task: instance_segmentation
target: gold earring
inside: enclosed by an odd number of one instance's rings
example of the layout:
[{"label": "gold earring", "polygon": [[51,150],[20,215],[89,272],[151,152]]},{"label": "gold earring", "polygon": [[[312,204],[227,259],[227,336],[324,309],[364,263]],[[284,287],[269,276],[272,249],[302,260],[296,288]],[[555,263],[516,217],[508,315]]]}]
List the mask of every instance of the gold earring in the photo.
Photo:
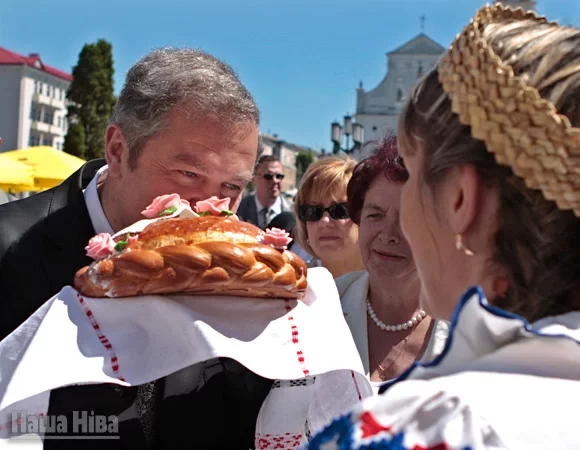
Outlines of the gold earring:
[{"label": "gold earring", "polygon": [[465,252],[463,253],[468,256],[472,256],[475,254],[471,250],[464,246],[463,241],[462,234],[457,232],[456,237],[456,249],[459,251]]}]

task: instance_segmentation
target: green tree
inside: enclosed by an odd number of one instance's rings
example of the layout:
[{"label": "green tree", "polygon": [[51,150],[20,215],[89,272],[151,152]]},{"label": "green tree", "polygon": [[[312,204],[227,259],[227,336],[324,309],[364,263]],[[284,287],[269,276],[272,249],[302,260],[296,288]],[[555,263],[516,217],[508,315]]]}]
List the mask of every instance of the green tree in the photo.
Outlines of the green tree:
[{"label": "green tree", "polygon": [[310,164],[315,161],[315,156],[313,150],[308,150],[306,151],[300,151],[296,157],[297,179],[297,184],[302,177],[305,172]]},{"label": "green tree", "polygon": [[83,159],[87,159],[86,158],[85,131],[83,126],[79,122],[75,122],[77,123],[70,124],[67,134],[65,138],[63,150],[65,152]]},{"label": "green tree", "polygon": [[[104,136],[107,124],[113,110],[115,103],[113,75],[114,75],[114,65],[112,53],[112,45],[104,40],[100,39],[95,44],[87,44],[82,48],[77,65],[73,68],[73,80],[67,93],[67,98],[69,102],[68,110],[69,130],[66,138],[73,144],[81,135],[74,125],[82,126],[84,133],[84,153],[87,160],[103,157],[104,153]],[[75,136],[68,139],[71,133]]]}]

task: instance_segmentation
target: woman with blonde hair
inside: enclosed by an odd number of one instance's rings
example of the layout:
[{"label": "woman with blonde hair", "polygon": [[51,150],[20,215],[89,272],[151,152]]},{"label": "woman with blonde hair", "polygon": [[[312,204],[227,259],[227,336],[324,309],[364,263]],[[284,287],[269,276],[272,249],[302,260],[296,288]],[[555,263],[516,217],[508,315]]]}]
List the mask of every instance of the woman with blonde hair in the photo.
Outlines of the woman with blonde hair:
[{"label": "woman with blonde hair", "polygon": [[482,8],[455,41],[446,55],[415,87],[401,115],[398,138],[409,176],[401,197],[401,224],[414,256],[421,283],[421,306],[434,317],[451,320],[450,336],[442,354],[431,363],[415,365],[395,381],[384,386],[382,395],[369,398],[312,438],[309,449],[545,449],[558,450],[578,448],[577,417],[564,405],[576,406],[580,400],[580,96],[580,30],[551,23],[534,14],[497,5]]},{"label": "woman with blonde hair", "polygon": [[333,156],[323,157],[309,166],[304,175],[297,193],[294,208],[298,219],[296,226],[296,238],[300,246],[320,261],[320,265],[326,268],[335,278],[350,272],[363,269],[358,243],[358,226],[349,218],[347,203],[347,186],[356,163],[352,160]]}]

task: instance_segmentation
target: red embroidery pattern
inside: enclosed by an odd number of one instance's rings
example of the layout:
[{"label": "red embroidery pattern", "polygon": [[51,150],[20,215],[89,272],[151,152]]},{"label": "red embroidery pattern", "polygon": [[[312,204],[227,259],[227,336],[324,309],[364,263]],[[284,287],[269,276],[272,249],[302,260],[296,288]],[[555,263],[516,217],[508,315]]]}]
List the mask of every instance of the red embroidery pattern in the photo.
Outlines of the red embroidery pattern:
[{"label": "red embroidery pattern", "polygon": [[360,416],[360,420],[362,433],[362,439],[372,437],[385,432],[391,432],[392,428],[391,426],[384,426],[378,422],[372,413],[367,411]]},{"label": "red embroidery pattern", "polygon": [[441,443],[434,446],[424,447],[425,446],[416,445],[411,449],[413,450],[449,450],[449,448],[446,443]]},{"label": "red embroidery pattern", "polygon": [[354,371],[351,370],[351,374],[353,382],[355,386],[356,391],[358,396],[358,401],[362,400],[362,397]]},{"label": "red embroidery pattern", "polygon": [[119,362],[117,357],[113,349],[112,345],[106,336],[102,332],[98,323],[93,313],[82,296],[79,294],[77,294],[77,298],[97,335],[100,341],[109,353],[111,361],[111,366],[116,378],[122,381],[125,381],[123,377],[120,376],[119,367]]},{"label": "red embroidery pattern", "polygon": [[270,450],[274,449],[283,450],[293,450],[300,445],[302,436],[302,434],[289,433],[279,434],[260,434],[258,433],[255,440],[256,450]]},{"label": "red embroidery pattern", "polygon": [[[297,350],[297,354],[298,360],[302,367],[303,374],[307,377],[310,373],[306,366],[304,356],[302,351],[299,346],[299,335],[297,326],[295,325],[293,316],[289,314],[288,319],[291,325],[292,338],[292,342],[296,345]],[[289,300],[285,300],[285,308],[287,312],[291,312],[292,308]]]}]

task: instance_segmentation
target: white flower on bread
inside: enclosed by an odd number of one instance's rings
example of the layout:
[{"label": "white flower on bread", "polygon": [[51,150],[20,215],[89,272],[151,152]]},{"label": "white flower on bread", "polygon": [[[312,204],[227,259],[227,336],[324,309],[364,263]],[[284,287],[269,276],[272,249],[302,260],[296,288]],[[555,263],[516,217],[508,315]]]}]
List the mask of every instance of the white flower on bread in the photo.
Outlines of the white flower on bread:
[{"label": "white flower on bread", "polygon": [[118,232],[113,235],[113,239],[114,239],[127,234],[138,234],[149,225],[158,221],[173,218],[193,218],[200,217],[200,215],[193,211],[189,204],[182,203],[176,207],[175,211],[169,214],[149,219],[143,219]]}]

